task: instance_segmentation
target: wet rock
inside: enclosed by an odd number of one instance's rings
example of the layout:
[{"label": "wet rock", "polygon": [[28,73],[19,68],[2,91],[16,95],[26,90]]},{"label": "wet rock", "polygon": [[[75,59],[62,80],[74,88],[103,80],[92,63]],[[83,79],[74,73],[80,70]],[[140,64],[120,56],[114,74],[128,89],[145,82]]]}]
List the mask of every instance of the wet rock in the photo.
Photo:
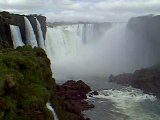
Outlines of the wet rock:
[{"label": "wet rock", "polygon": [[96,91],[94,91],[89,94],[91,95],[98,95],[100,94]]},{"label": "wet rock", "polygon": [[94,106],[93,104],[89,104],[88,102],[83,99],[86,99],[87,98],[86,94],[90,91],[91,91],[91,88],[87,85],[81,80],[78,81],[70,80],[65,83],[61,85],[57,85],[56,88],[57,94],[59,97],[59,98],[63,100],[62,105],[64,110],[68,111],[76,115],[75,120],[85,120],[85,119],[82,114],[81,112],[85,110],[87,110],[93,108]]}]

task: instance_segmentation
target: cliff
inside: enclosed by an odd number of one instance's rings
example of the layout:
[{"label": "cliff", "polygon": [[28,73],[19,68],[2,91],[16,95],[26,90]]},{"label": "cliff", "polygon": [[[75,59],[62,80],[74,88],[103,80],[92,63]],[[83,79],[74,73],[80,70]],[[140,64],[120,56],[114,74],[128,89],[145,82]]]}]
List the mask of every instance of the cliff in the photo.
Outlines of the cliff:
[{"label": "cliff", "polygon": [[23,48],[19,46],[16,50],[12,49],[3,49],[0,53],[0,76],[1,74],[0,81],[0,119],[7,120],[53,120],[53,117],[51,112],[46,108],[46,104],[48,101],[52,101],[52,102],[59,111],[58,110],[59,115],[63,115],[64,116],[59,116],[60,120],[65,120],[62,118],[66,117],[66,120],[70,119],[72,116],[62,110],[60,103],[58,103],[58,99],[55,92],[56,88],[55,80],[53,78],[52,80],[52,75],[50,67],[50,62],[45,53],[42,49],[38,48],[33,49],[29,46]]},{"label": "cliff", "polygon": [[58,116],[59,120],[85,120],[81,112],[83,110],[89,109],[93,107],[93,105],[90,105],[86,102],[82,100],[86,98],[86,94],[90,91],[90,87],[81,81],[77,82],[71,81],[73,82],[68,82],[61,86],[56,85],[55,81],[52,77],[52,73],[50,67],[50,62],[46,55],[44,50],[40,48],[36,48],[32,49],[29,45],[24,47],[18,47],[17,49],[13,49],[9,48],[0,50],[0,120],[54,120],[52,112],[47,109],[46,104],[48,101],[53,106]]},{"label": "cliff", "polygon": [[15,50],[13,49],[4,49],[0,51],[0,105],[0,119],[7,120],[23,120],[21,119],[28,120],[53,120],[53,118],[52,114],[46,107],[46,102],[48,102],[51,95],[54,94],[55,88],[55,82],[53,78],[52,80],[52,74],[50,68],[50,62],[45,53],[42,49],[32,49],[30,46],[22,48],[20,47]]},{"label": "cliff", "polygon": [[11,33],[9,25],[12,25],[19,26],[22,37],[23,42],[26,43],[26,36],[25,25],[24,16],[28,18],[32,25],[34,32],[36,36],[37,41],[38,40],[38,36],[37,25],[35,17],[36,17],[39,22],[40,22],[42,31],[43,32],[43,36],[45,39],[46,29],[47,31],[46,26],[46,17],[39,15],[33,14],[35,15],[25,15],[13,14],[8,12],[2,11],[4,12],[0,12],[0,48],[13,47],[13,41],[12,43]]},{"label": "cliff", "polygon": [[137,46],[140,46],[142,48],[147,47],[147,51],[148,49],[150,52],[150,57],[151,57],[157,61],[160,61],[160,51],[159,53],[160,47],[160,33],[159,35],[160,27],[160,15],[155,16],[153,15],[147,15],[149,16],[145,16],[135,17],[130,19],[127,25],[127,31],[129,31],[128,37],[132,38],[131,39],[131,41],[136,41],[137,44],[138,42]]}]

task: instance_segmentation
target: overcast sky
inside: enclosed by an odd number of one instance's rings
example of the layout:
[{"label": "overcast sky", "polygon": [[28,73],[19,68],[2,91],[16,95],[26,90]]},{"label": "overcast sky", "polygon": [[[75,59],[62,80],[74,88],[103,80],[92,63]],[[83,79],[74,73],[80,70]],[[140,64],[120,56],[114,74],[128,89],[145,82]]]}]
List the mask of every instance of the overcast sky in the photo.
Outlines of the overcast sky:
[{"label": "overcast sky", "polygon": [[50,21],[127,21],[130,17],[135,16],[150,14],[160,14],[160,0],[0,0],[0,10],[4,10],[9,11],[14,13],[27,14],[41,14],[47,16],[49,22]]}]

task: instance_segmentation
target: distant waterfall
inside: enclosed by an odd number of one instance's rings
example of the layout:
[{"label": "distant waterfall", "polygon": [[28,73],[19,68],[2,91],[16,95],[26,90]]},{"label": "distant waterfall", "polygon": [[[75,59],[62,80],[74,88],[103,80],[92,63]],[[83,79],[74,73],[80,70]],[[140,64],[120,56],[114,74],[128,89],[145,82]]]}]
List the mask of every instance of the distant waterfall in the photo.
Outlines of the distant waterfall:
[{"label": "distant waterfall", "polygon": [[25,45],[22,41],[22,39],[19,27],[18,26],[10,25],[11,34],[13,42],[14,49],[15,48],[17,48],[19,46],[24,46]]},{"label": "distant waterfall", "polygon": [[37,41],[35,36],[34,31],[30,22],[27,17],[24,17],[25,21],[26,37],[26,43],[27,45],[31,45],[33,47],[38,47]]},{"label": "distant waterfall", "polygon": [[36,17],[37,28],[38,34],[38,39],[39,47],[40,47],[44,49],[44,41],[43,34],[40,23],[39,22]]}]

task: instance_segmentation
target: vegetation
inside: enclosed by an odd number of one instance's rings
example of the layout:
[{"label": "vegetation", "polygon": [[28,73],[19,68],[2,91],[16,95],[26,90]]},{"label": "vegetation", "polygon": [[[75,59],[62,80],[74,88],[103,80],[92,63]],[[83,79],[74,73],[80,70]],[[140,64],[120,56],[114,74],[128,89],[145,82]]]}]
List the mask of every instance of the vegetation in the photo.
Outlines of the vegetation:
[{"label": "vegetation", "polygon": [[55,88],[56,86],[55,81],[52,77],[52,75],[50,67],[50,62],[45,53],[41,48],[36,48],[32,49],[30,46],[20,47],[16,49],[2,49],[0,52],[0,119],[3,120],[54,120],[51,110],[50,112],[46,107],[46,102],[51,101],[54,105],[58,114],[59,119],[62,120],[72,120],[73,116],[69,113],[63,111],[61,107],[61,103],[58,99],[55,92]]}]

